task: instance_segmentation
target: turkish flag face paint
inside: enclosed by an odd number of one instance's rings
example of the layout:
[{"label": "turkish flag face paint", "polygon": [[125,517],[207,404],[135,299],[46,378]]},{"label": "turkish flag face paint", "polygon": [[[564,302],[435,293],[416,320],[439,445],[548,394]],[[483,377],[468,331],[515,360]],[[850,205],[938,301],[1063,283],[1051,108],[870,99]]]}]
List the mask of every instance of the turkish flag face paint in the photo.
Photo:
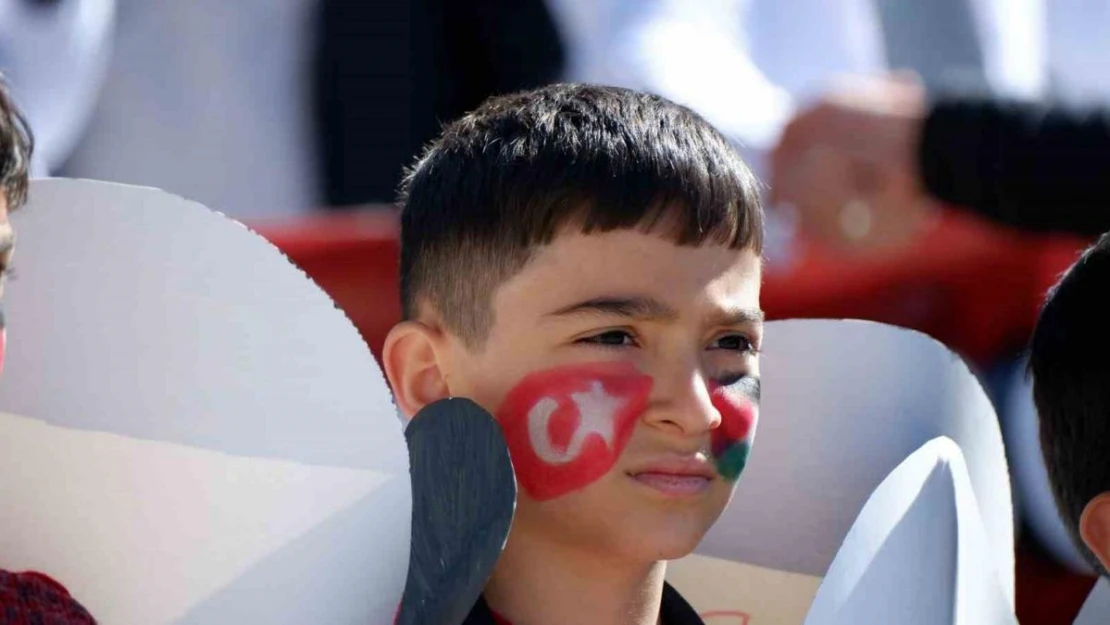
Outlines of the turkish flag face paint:
[{"label": "turkish flag face paint", "polygon": [[734,383],[725,385],[715,383],[711,386],[710,395],[712,403],[721,416],[721,425],[713,430],[711,436],[712,453],[715,457],[718,473],[730,482],[738,479],[746,464],[750,451],[755,428],[758,418],[758,407],[760,392],[759,378],[743,377]]},{"label": "turkish flag face paint", "polygon": [[628,363],[594,363],[547,370],[528,375],[509,392],[496,415],[502,426],[519,482],[534,499],[541,500],[552,499],[582,488],[603,476],[613,467],[627,443],[639,418],[647,406],[652,380]]}]

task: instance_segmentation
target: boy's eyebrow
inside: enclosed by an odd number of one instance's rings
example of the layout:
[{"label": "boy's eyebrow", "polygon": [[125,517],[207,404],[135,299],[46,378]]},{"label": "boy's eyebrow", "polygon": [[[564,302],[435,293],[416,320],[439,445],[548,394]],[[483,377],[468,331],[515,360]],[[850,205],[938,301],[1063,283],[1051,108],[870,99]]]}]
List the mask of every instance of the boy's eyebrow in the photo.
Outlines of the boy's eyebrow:
[{"label": "boy's eyebrow", "polygon": [[765,320],[765,313],[761,310],[757,308],[732,308],[715,311],[709,315],[710,325],[723,326],[759,326],[763,324]]},{"label": "boy's eyebrow", "polygon": [[641,320],[661,321],[677,319],[679,312],[666,303],[654,298],[645,296],[634,296],[632,297],[604,297],[594,298],[565,307],[548,314],[547,317],[559,317],[585,314],[617,316]]},{"label": "boy's eyebrow", "polygon": [[[679,312],[668,304],[652,297],[643,296],[631,297],[605,297],[595,298],[567,306],[547,315],[549,317],[558,317],[584,314],[617,316],[645,321],[670,321],[678,318]],[[726,326],[749,325],[762,325],[766,316],[762,310],[750,308],[733,308],[714,311],[707,316],[712,325]]]}]

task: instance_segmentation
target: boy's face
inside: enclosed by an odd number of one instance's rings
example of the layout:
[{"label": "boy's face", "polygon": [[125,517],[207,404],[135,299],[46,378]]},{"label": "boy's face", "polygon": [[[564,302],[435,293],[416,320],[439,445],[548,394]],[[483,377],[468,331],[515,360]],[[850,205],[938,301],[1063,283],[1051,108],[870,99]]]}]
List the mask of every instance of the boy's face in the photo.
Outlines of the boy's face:
[{"label": "boy's face", "polygon": [[555,545],[569,543],[614,557],[646,561],[677,558],[690,553],[726,506],[749,451],[758,410],[758,356],[763,323],[759,305],[761,262],[756,253],[719,246],[680,247],[652,234],[623,230],[602,234],[565,233],[537,252],[524,269],[496,290],[492,303],[495,320],[483,347],[471,351],[451,339],[440,364],[450,395],[471,398],[496,415],[504,429],[521,487],[512,539]]}]

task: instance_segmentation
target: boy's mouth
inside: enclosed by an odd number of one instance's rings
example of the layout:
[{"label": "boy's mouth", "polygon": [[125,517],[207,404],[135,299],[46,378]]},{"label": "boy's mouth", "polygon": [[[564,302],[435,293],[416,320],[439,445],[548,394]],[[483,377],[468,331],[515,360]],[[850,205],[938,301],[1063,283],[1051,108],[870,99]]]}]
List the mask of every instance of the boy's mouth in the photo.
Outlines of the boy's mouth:
[{"label": "boy's mouth", "polygon": [[707,491],[718,476],[712,464],[706,458],[699,456],[670,456],[658,459],[627,473],[636,481],[665,495],[677,497],[699,495]]}]

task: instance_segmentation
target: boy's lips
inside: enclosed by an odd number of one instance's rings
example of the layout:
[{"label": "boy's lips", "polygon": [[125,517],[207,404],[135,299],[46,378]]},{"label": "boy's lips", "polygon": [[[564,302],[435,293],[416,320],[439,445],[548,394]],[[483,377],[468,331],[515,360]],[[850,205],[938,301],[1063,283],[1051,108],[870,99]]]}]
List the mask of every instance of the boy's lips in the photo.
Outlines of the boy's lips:
[{"label": "boy's lips", "polygon": [[641,474],[651,474],[668,475],[680,477],[700,477],[708,479],[713,479],[717,477],[717,473],[713,465],[708,458],[700,455],[681,456],[677,455],[672,455],[656,458],[628,472],[634,477]]},{"label": "boy's lips", "polygon": [[683,496],[698,495],[706,492],[717,477],[717,472],[707,458],[699,456],[670,456],[654,460],[626,473],[638,482],[668,496]]}]

